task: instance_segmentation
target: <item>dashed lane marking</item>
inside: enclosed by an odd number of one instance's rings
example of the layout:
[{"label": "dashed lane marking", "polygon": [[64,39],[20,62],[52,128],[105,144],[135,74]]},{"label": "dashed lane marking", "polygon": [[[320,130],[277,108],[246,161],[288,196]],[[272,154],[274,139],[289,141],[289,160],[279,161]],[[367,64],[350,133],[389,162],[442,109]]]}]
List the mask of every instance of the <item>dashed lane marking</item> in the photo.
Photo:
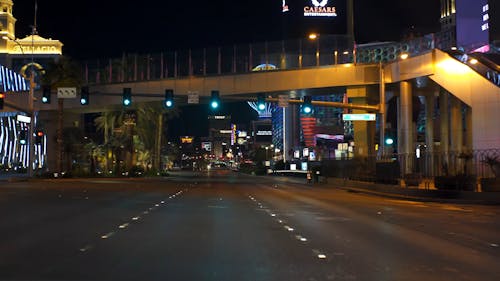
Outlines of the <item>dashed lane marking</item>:
[{"label": "dashed lane marking", "polygon": [[114,235],[116,233],[112,232],[110,232],[106,234],[101,236],[101,239],[107,239]]}]

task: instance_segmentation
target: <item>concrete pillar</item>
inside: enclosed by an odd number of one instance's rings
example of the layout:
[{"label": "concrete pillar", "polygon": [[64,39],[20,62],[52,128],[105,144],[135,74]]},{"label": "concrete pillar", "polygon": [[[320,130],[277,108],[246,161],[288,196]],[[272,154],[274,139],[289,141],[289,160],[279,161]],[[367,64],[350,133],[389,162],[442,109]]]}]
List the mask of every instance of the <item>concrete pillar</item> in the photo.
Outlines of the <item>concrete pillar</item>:
[{"label": "concrete pillar", "polygon": [[411,83],[407,81],[401,81],[400,84],[400,106],[399,104],[400,112],[400,121],[399,126],[401,135],[398,139],[399,144],[398,145],[401,149],[399,152],[402,160],[401,167],[404,174],[412,173],[413,168],[414,148],[414,138],[413,129],[414,131],[412,116],[413,107],[412,104],[412,92]]},{"label": "concrete pillar", "polygon": [[441,174],[445,175],[449,173],[450,169],[449,164],[449,112],[448,108],[449,98],[449,94],[446,90],[441,90],[439,101],[440,117],[440,150],[441,160],[440,162]]},{"label": "concrete pillar", "polygon": [[[354,153],[355,157],[368,157],[375,156],[375,136],[376,126],[375,122],[357,121],[353,121],[354,135],[355,149]],[[378,97],[378,92],[376,88],[371,88],[363,86],[364,87],[349,87],[347,90],[347,94],[352,103],[357,104],[368,104],[368,102],[372,100],[374,95]],[[353,113],[366,113],[366,110],[352,110]]]},{"label": "concrete pillar", "polygon": [[466,133],[465,142],[465,149],[470,152],[472,152],[473,148],[473,139],[472,120],[472,108],[468,106],[467,106],[466,110],[465,121],[465,135]]},{"label": "concrete pillar", "polygon": [[[473,154],[473,142],[472,121],[472,108],[468,106],[467,106],[466,110],[465,121],[465,143],[464,148],[467,153]],[[467,167],[467,173],[471,173],[474,174],[477,172],[473,170],[474,164],[473,166],[473,161],[469,161],[466,163]]]},{"label": "concrete pillar", "polygon": [[426,168],[425,170],[426,176],[434,176],[433,172],[434,158],[434,118],[435,98],[435,94],[436,93],[432,92],[425,97],[425,113],[426,121],[425,132],[425,136],[426,152],[424,156],[425,158],[425,164]]},{"label": "concrete pillar", "polygon": [[454,173],[463,173],[463,160],[459,156],[463,149],[463,129],[462,112],[461,101],[456,98],[457,97],[450,96],[450,148],[454,162],[454,167],[450,167]]}]

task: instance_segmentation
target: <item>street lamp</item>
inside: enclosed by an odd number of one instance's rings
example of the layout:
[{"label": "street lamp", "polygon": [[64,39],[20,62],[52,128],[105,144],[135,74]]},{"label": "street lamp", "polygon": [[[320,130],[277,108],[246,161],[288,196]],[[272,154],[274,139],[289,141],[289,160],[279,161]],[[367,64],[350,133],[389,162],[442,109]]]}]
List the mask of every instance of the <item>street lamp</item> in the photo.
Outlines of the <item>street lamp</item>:
[{"label": "street lamp", "polygon": [[319,49],[319,34],[315,33],[312,33],[307,37],[311,40],[316,40],[316,66],[319,66],[319,60],[320,56]]}]

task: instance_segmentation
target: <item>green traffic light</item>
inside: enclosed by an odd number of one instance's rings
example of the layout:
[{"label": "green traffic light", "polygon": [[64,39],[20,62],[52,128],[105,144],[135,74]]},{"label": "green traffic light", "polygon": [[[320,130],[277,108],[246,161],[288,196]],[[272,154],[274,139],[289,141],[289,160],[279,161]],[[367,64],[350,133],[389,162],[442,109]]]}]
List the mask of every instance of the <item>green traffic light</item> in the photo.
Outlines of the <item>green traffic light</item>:
[{"label": "green traffic light", "polygon": [[217,109],[219,107],[220,101],[219,91],[215,90],[214,89],[211,93],[211,96],[210,105],[212,109]]}]

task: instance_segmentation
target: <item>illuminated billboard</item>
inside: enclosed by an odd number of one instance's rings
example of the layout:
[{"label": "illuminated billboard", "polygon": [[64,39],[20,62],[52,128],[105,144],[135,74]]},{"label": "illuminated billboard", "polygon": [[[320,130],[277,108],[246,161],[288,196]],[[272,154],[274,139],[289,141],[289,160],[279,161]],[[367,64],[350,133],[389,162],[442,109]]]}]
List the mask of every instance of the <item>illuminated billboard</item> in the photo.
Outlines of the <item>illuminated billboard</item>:
[{"label": "illuminated billboard", "polygon": [[457,47],[463,47],[467,50],[471,50],[479,48],[485,45],[489,44],[489,6],[487,0],[456,0],[456,29]]},{"label": "illuminated billboard", "polygon": [[255,141],[258,143],[271,143],[272,141],[272,125],[270,124],[256,124],[255,127],[255,133],[254,131],[255,137]]},{"label": "illuminated billboard", "polygon": [[306,17],[336,17],[337,15],[336,11],[336,7],[332,5],[331,1],[327,0],[310,0],[310,3],[303,8],[305,18]]},{"label": "illuminated billboard", "polygon": [[321,35],[327,35],[336,34],[343,35],[347,33],[347,0],[287,0],[282,3],[286,6],[287,12],[283,13],[284,20],[287,33],[293,36],[304,36],[311,33],[317,33]]}]

